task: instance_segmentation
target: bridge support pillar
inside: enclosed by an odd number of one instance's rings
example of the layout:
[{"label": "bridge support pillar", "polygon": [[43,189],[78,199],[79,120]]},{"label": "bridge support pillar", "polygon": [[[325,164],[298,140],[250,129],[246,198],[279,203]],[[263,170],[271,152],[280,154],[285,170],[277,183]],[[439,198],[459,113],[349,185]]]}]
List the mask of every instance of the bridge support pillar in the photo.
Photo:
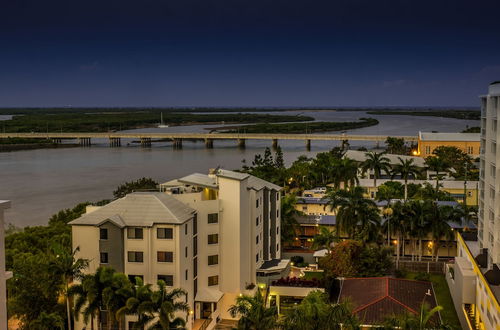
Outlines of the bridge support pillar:
[{"label": "bridge support pillar", "polygon": [[119,138],[109,138],[109,143],[110,147],[117,147],[121,146],[121,139]]},{"label": "bridge support pillar", "polygon": [[60,144],[62,143],[62,139],[58,138],[53,138],[52,141],[52,143],[56,144]]},{"label": "bridge support pillar", "polygon": [[182,149],[182,139],[173,139],[173,148],[176,149]]},{"label": "bridge support pillar", "polygon": [[272,147],[273,149],[277,149],[278,145],[278,139],[273,139],[272,142]]},{"label": "bridge support pillar", "polygon": [[239,139],[237,140],[238,146],[239,148],[244,149],[245,147],[246,140],[244,139]]},{"label": "bridge support pillar", "polygon": [[151,138],[140,138],[142,148],[143,147],[151,147]]},{"label": "bridge support pillar", "polygon": [[311,140],[309,139],[308,138],[305,142],[307,151],[310,151],[311,149]]},{"label": "bridge support pillar", "polygon": [[87,146],[91,146],[91,138],[79,138],[79,143],[80,145],[85,147]]},{"label": "bridge support pillar", "polygon": [[210,149],[213,148],[213,139],[211,139],[207,138],[206,140],[205,138],[205,144],[206,148]]}]

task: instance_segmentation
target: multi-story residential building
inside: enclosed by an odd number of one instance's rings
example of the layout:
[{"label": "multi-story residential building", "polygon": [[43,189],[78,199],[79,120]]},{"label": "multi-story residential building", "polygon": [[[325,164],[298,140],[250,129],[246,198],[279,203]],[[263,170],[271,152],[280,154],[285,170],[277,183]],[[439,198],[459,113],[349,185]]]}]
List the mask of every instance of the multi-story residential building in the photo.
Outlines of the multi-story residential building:
[{"label": "multi-story residential building", "polygon": [[12,272],[6,272],[5,257],[5,248],[4,215],[4,210],[10,208],[10,201],[0,200],[0,329],[7,329],[7,311],[6,288],[6,281],[12,276]]},{"label": "multi-story residential building", "polygon": [[[79,247],[78,257],[87,258],[91,261],[88,271],[93,272],[101,265],[113,266],[117,271],[126,273],[132,279],[139,275],[147,283],[156,283],[158,279],[164,280],[169,287],[182,288],[188,292],[187,301],[193,311],[188,318],[188,328],[192,328],[195,323],[206,322],[211,330],[219,320],[231,319],[227,309],[234,303],[237,296],[269,281],[286,275],[289,270],[289,260],[281,260],[280,231],[280,187],[247,174],[218,169],[207,175],[197,173],[161,184],[161,192],[141,192],[133,193],[99,208],[90,208],[88,213],[71,222],[74,248]],[[133,321],[133,317],[128,317],[128,321]]]},{"label": "multi-story residential building", "polygon": [[481,97],[481,139],[478,232],[477,238],[466,235],[458,235],[458,254],[453,265],[447,265],[450,270],[447,276],[447,280],[460,321],[465,329],[500,329],[500,270],[498,266],[500,262],[500,182],[496,178],[500,161],[497,143],[500,138],[498,126],[498,119],[500,112],[500,81],[490,84],[488,94]]},{"label": "multi-story residential building", "polygon": [[418,141],[418,148],[415,154],[424,158],[433,155],[434,149],[444,146],[456,147],[472,157],[479,157],[480,141],[480,133],[443,133],[419,132]]}]

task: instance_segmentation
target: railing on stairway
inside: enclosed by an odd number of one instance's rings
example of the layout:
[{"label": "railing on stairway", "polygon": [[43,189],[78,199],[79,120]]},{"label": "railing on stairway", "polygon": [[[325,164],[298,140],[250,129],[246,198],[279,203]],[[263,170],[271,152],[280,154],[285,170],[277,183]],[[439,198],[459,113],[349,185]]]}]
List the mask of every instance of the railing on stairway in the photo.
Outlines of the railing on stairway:
[{"label": "railing on stairway", "polygon": [[199,329],[200,330],[206,330],[211,322],[212,322],[212,318],[207,318],[209,319],[204,319],[203,323],[202,324]]},{"label": "railing on stairway", "polygon": [[476,330],[478,330],[476,321],[476,317],[474,313],[473,306],[470,304],[464,304],[464,309],[467,319],[469,325],[471,329]]}]

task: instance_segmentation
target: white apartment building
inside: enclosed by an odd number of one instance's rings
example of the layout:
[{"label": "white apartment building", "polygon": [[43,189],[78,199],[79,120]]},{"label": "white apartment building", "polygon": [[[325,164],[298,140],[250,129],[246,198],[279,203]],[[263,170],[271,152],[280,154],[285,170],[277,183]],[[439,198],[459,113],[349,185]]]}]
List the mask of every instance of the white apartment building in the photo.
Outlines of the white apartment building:
[{"label": "white apartment building", "polygon": [[491,84],[487,95],[481,96],[481,137],[478,232],[477,238],[473,236],[458,234],[457,242],[458,248],[458,254],[453,265],[448,265],[447,280],[453,300],[463,328],[468,329],[500,329],[500,270],[498,266],[500,262],[500,179],[500,171],[500,151],[496,143],[500,140],[500,129],[497,122],[500,117],[500,81]]},{"label": "white apartment building", "polygon": [[6,272],[5,255],[5,247],[4,214],[4,210],[10,208],[10,201],[0,200],[0,329],[7,329],[7,301],[6,297],[7,295],[6,280],[12,277],[12,272]]},{"label": "white apartment building", "polygon": [[[99,208],[91,207],[85,215],[71,222],[74,248],[80,247],[79,257],[91,260],[88,271],[92,273],[101,265],[110,266],[132,278],[139,275],[147,283],[155,283],[162,278],[171,288],[182,288],[188,292],[187,301],[193,311],[187,316],[189,329],[203,323],[211,330],[219,320],[232,319],[227,311],[239,294],[253,292],[258,285],[268,284],[269,280],[281,277],[289,270],[289,261],[280,259],[280,187],[247,174],[218,169],[207,175],[197,173],[159,185],[161,192],[141,192],[133,193]],[[127,319],[127,327],[134,319],[130,315]]]}]

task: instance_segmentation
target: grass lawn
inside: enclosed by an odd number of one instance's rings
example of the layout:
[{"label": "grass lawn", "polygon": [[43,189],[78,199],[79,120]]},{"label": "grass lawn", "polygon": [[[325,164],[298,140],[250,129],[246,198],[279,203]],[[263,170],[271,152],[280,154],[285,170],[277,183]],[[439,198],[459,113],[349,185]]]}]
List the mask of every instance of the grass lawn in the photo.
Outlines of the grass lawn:
[{"label": "grass lawn", "polygon": [[[437,303],[443,307],[443,311],[440,311],[441,316],[444,323],[451,326],[454,329],[460,329],[461,327],[458,317],[455,310],[454,306],[445,277],[442,275],[431,274],[431,280],[436,295]],[[410,273],[405,277],[408,279],[414,279],[417,273]]]},{"label": "grass lawn", "polygon": [[323,279],[324,273],[325,272],[316,272],[306,271],[304,272],[304,276],[303,278],[307,280],[311,280],[315,278],[318,280],[319,280]]}]

